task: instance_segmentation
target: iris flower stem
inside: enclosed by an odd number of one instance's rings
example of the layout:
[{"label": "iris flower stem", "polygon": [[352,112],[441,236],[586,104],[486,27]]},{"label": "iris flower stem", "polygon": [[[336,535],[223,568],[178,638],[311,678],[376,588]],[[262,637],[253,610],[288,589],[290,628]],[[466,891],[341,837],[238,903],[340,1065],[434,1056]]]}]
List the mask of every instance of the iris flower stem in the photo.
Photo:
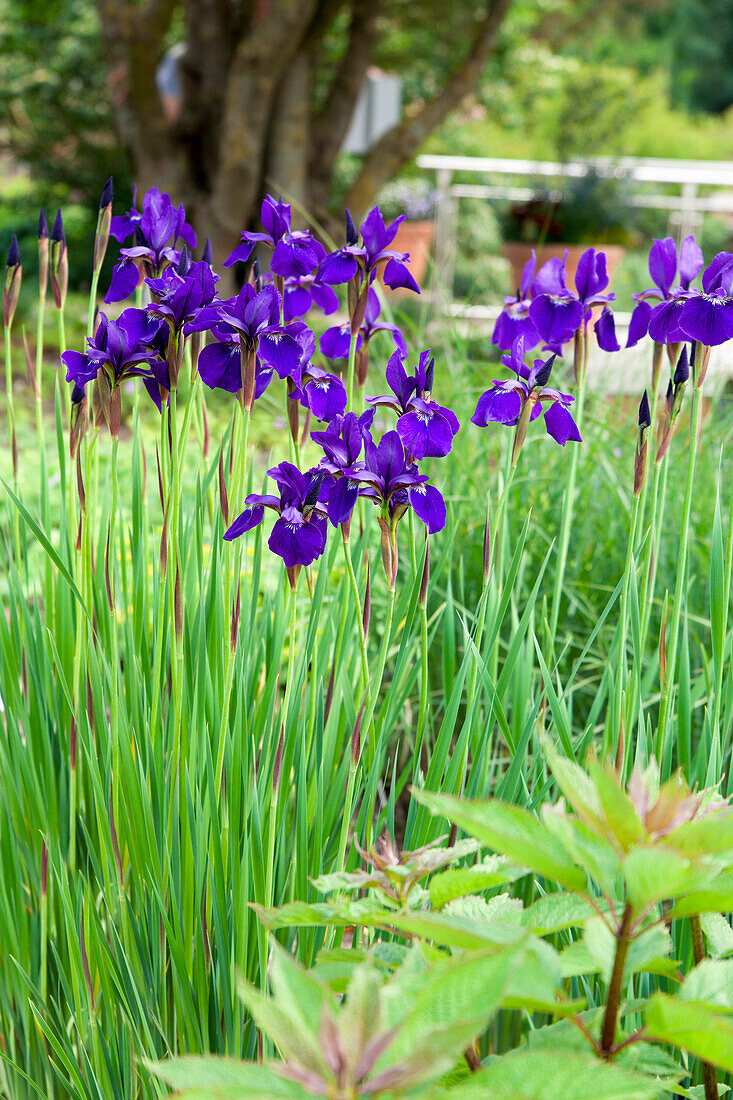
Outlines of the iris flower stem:
[{"label": "iris flower stem", "polygon": [[[395,591],[391,590],[388,596],[387,614],[382,641],[376,675],[371,685],[362,728],[369,730],[371,724],[381,688],[388,653],[393,620],[395,596]],[[374,738],[369,737],[368,763],[370,768],[374,765],[377,748]]]},{"label": "iris flower stem", "polygon": [[97,297],[97,292],[99,277],[99,271],[93,271],[91,280],[88,307],[87,330],[87,338],[91,338],[94,334],[94,326],[96,313]]},{"label": "iris flower stem", "polygon": [[420,767],[420,756],[423,740],[429,700],[429,672],[428,661],[429,651],[428,628],[427,608],[421,605],[420,610],[421,661],[421,682],[415,749],[415,758],[416,768]]},{"label": "iris flower stem", "polygon": [[169,550],[168,566],[171,637],[171,689],[174,723],[171,756],[171,783],[169,833],[171,828],[174,794],[181,758],[183,691],[183,631],[182,626],[183,600],[180,607],[181,631],[177,631],[178,611],[176,597],[176,581],[180,578],[179,565],[179,535],[180,495],[177,424],[177,394],[174,387],[170,394],[169,412],[171,429],[170,452],[169,514],[171,518],[168,528]]},{"label": "iris flower stem", "polygon": [[[221,793],[223,780],[224,758],[229,719],[230,702],[233,683],[236,649],[231,646],[231,629],[226,650],[224,681],[224,696],[222,704],[216,767],[217,785],[216,791]],[[234,514],[238,516],[241,505],[241,487],[246,481],[246,465],[251,412],[243,409],[243,433],[240,459],[236,464],[236,474],[233,486]],[[234,609],[231,599],[231,575],[233,568],[239,577],[241,573],[241,540],[237,540],[237,544],[232,554],[232,544],[227,541],[224,560],[225,580],[225,611],[229,616],[229,628]]]},{"label": "iris flower stem", "polygon": [[108,551],[109,565],[109,581],[111,593],[110,624],[112,647],[112,676],[111,721],[113,760],[113,805],[115,820],[119,821],[119,668],[119,642],[115,598],[116,564],[116,523],[118,504],[118,452],[119,440],[115,438],[112,442],[111,459],[112,503],[110,514]]},{"label": "iris flower stem", "polygon": [[[296,587],[291,587],[289,594],[288,665],[285,692],[281,713],[281,723],[284,740],[288,737],[288,718],[296,673],[297,597]],[[270,809],[268,829],[265,891],[265,908],[271,908],[274,902],[274,857],[275,835],[277,828],[277,813],[280,787],[282,779],[281,775],[273,778],[270,795]],[[265,928],[260,926],[262,958],[261,977],[263,989],[266,988],[267,978],[266,956],[267,946]]]},{"label": "iris flower stem", "polygon": [[[552,601],[549,634],[553,647],[558,625],[560,606],[563,590],[575,502],[577,473],[580,451],[579,447],[573,447],[570,457],[566,490],[564,496],[558,545],[558,555]],[[588,345],[588,335],[586,326],[576,335],[575,348],[575,372],[577,380],[577,396],[575,420],[580,433],[582,426],[586,388],[586,376]]]},{"label": "iris flower stem", "polygon": [[615,702],[615,715],[616,729],[620,737],[623,724],[623,692],[626,668],[626,642],[630,577],[632,571],[634,559],[633,554],[642,493],[634,494],[627,546],[620,604],[618,636],[617,667]]},{"label": "iris flower stem", "polygon": [[344,535],[342,527],[342,541],[346,566],[353,598],[360,644],[362,690],[366,693],[369,686],[369,669],[366,636],[363,629],[362,615],[363,611],[359,594],[358,586],[352,560],[349,540]]},{"label": "iris flower stem", "polygon": [[700,429],[702,401],[702,388],[696,380],[692,405],[689,454],[678,562],[669,639],[666,675],[661,686],[660,707],[656,741],[656,755],[664,775],[668,733],[671,716],[671,706],[673,695],[671,688],[675,678],[680,624],[686,579],[690,520],[698,438]]},{"label": "iris flower stem", "polygon": [[355,361],[357,346],[358,334],[352,333],[350,337],[348,362],[347,369],[347,411],[355,411],[353,408],[353,396],[355,368]]},{"label": "iris flower stem", "polygon": [[36,364],[35,368],[36,388],[36,400],[35,404],[38,445],[41,465],[41,515],[46,525],[48,521],[48,480],[46,474],[45,440],[43,426],[43,387],[42,383],[44,339],[45,295],[39,295],[36,335]]},{"label": "iris flower stem", "polygon": [[[484,582],[479,603],[478,616],[474,640],[475,648],[480,655],[485,625],[487,607],[492,588],[495,588],[498,598],[501,590],[501,580],[498,573],[498,550],[502,540],[506,503],[513,479],[516,465],[510,465],[497,507],[495,521],[495,531],[491,539],[494,550],[492,567]],[[478,673],[478,662],[476,658],[472,665],[467,701],[467,711],[470,711],[475,696]],[[498,654],[498,636],[490,659],[493,665],[496,661]]]},{"label": "iris flower stem", "polygon": [[[7,325],[4,332],[7,415],[10,450],[13,457],[13,484],[16,495],[18,494],[18,479],[17,462],[15,458],[15,451],[16,445],[14,405],[12,387],[12,364],[11,327]],[[16,555],[16,560],[19,567],[21,562],[19,512],[14,508],[13,513],[14,538]]]},{"label": "iris flower stem", "polygon": [[[728,622],[728,612],[730,595],[731,575],[733,568],[733,501],[731,501],[726,542],[723,604],[724,612],[724,637],[727,632]],[[712,729],[714,737],[716,730],[720,739],[720,718],[723,688],[723,675],[726,662],[721,658],[716,672]],[[725,752],[721,743],[722,758],[725,759]]]},{"label": "iris flower stem", "polygon": [[[151,685],[150,738],[155,739],[160,707],[162,652],[163,647],[165,602],[168,570],[170,566],[166,556],[165,564],[161,561],[159,566],[158,591],[154,626],[155,644]],[[167,499],[166,486],[166,464],[168,409],[167,402],[162,402],[159,456],[164,499]],[[164,519],[166,525],[168,509],[166,506]],[[165,535],[167,548],[167,529]]]},{"label": "iris flower stem", "polygon": [[[655,341],[653,345],[651,385],[649,391],[650,402],[651,438],[655,438],[658,404],[658,385],[665,345]],[[649,479],[645,478],[641,493],[642,497],[637,532],[639,536],[643,534],[647,503],[649,495]]]},{"label": "iris flower stem", "polygon": [[[67,349],[65,330],[65,318],[63,308],[56,310],[57,316],[57,321],[59,348],[59,354]],[[66,421],[70,426],[70,419],[71,397],[70,387],[66,384],[63,388],[65,403]]]}]

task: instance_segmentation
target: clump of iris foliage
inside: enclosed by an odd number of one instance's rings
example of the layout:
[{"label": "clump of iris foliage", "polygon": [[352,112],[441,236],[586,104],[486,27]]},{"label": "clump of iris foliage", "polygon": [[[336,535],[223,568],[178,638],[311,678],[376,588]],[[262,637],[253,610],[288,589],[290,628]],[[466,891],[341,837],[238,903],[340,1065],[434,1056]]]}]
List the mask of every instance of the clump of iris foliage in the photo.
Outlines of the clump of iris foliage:
[{"label": "clump of iris foliage", "polygon": [[[608,425],[587,393],[590,337],[607,353],[619,350],[603,252],[587,251],[569,288],[563,262],[527,263],[517,296],[507,299],[492,338],[504,354],[502,378],[475,386],[453,338],[440,350],[393,323],[382,287],[420,293],[378,208],[357,228],[347,213],[345,245],[332,248],[292,225],[290,207],[269,196],[261,208],[262,232],[245,232],[226,265],[245,264],[242,290],[228,298],[183,209],[153,188],[129,212],[113,217],[111,180],[100,199],[85,347],[63,351],[64,378],[43,364],[46,323],[64,330],[68,262],[62,216],[38,222],[39,282],[36,344],[12,330],[23,266],[15,241],[6,259],[3,301],[9,467],[3,512],[4,574],[0,643],[2,788],[0,792],[0,1092],[14,1097],[153,1097],[167,1094],[165,1080],[200,1097],[411,1095],[715,1096],[733,1066],[730,1050],[733,830],[728,802],[733,710],[728,613],[733,546],[731,502],[719,496],[695,517],[696,492],[725,467],[702,426],[705,372],[733,334],[733,253],[719,253],[708,266],[693,239],[655,241],[648,261],[653,288],[639,292],[627,343],[648,342],[650,367],[636,411],[613,410],[622,469],[611,514],[601,518],[595,590],[573,576],[595,490],[610,471]],[[40,483],[26,485],[12,384],[22,370],[33,384]],[[122,247],[102,305],[97,286],[111,235]],[[267,464],[256,444],[276,416],[285,427]]]}]

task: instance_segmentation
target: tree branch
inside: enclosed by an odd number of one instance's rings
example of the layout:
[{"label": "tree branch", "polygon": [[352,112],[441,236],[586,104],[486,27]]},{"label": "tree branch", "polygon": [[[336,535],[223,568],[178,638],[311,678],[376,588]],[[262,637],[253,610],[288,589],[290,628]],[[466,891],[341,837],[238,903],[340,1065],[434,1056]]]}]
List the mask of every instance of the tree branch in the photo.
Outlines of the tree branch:
[{"label": "tree branch", "polygon": [[353,0],[348,43],[343,59],[334,76],[325,103],[313,122],[309,171],[311,202],[317,215],[323,217],[330,194],[333,164],[343,143],[377,40],[377,26],[384,0]]},{"label": "tree branch", "polygon": [[360,172],[343,201],[359,217],[364,213],[380,186],[389,181],[413,156],[429,135],[443,120],[476,86],[484,68],[493,53],[498,33],[510,4],[511,0],[490,0],[467,55],[455,69],[445,85],[437,94],[412,110],[408,109],[405,118],[382,137],[368,154]]}]

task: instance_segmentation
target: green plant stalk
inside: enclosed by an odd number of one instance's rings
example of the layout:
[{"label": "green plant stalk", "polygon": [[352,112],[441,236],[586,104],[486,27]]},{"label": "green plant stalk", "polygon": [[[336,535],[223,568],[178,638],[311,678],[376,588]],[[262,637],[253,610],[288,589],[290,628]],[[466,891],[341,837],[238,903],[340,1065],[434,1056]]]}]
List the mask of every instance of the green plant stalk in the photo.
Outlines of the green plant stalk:
[{"label": "green plant stalk", "polygon": [[620,925],[616,934],[616,949],[612,973],[607,994],[606,1006],[601,1034],[600,1053],[603,1058],[608,1059],[613,1053],[618,1015],[620,1009],[625,965],[631,940],[630,932],[634,910],[628,901],[624,909]]},{"label": "green plant stalk", "polygon": [[[494,549],[494,561],[488,575],[484,581],[478,609],[478,616],[474,640],[475,649],[480,653],[485,625],[487,607],[493,579],[495,586],[500,589],[500,582],[498,578],[498,555],[503,533],[503,527],[506,508],[506,504],[516,467],[516,462],[509,467],[501,495],[497,506],[494,536],[490,536],[492,545]],[[475,696],[478,673],[477,660],[473,661],[469,683],[467,708],[469,712]],[[498,643],[498,639],[491,657],[492,664],[495,661]]]},{"label": "green plant stalk", "polygon": [[[387,612],[376,675],[370,689],[362,728],[369,731],[381,688],[388,653],[394,613],[395,593],[392,589],[388,595],[388,601]],[[373,739],[369,738],[368,765],[372,769],[376,756],[377,746],[373,743]]]},{"label": "green plant stalk", "polygon": [[[732,498],[728,521],[728,529],[726,539],[724,584],[723,605],[724,610],[723,631],[723,637],[726,637],[728,621],[728,615],[731,581],[731,574],[733,570],[733,500]],[[711,728],[715,737],[716,730],[720,737],[720,718],[723,688],[723,675],[725,666],[724,653],[723,651],[716,673],[714,693],[713,721]],[[721,738],[722,760],[727,752],[727,745],[723,747]]]},{"label": "green plant stalk", "polygon": [[[650,436],[653,440],[656,435],[656,425],[658,405],[658,384],[665,346],[655,341],[653,345],[652,360],[652,375],[650,389],[650,409],[651,425]],[[638,533],[643,532],[647,501],[649,493],[649,479],[645,478],[641,493],[642,498],[639,517]]]},{"label": "green plant stalk", "polygon": [[427,607],[420,606],[420,616],[421,684],[415,747],[414,751],[416,767],[419,767],[427,715],[430,690],[429,683],[429,665],[428,661],[429,653],[428,624]]},{"label": "green plant stalk", "polygon": [[[236,650],[228,643],[226,647],[224,682],[224,695],[222,704],[216,767],[217,785],[217,792],[221,794],[222,788],[225,749],[229,720],[229,713],[234,673]],[[251,411],[243,409],[243,433],[240,460],[236,464],[236,474],[233,485],[234,509],[233,516],[239,515],[242,487],[246,482],[246,468],[249,432],[251,420]],[[231,597],[231,575],[233,568],[239,578],[241,571],[241,540],[237,540],[237,545],[233,554],[231,552],[231,543],[227,541],[224,562],[225,578],[224,591],[225,611],[228,616],[227,628],[231,628],[231,619],[233,612]]]},{"label": "green plant stalk", "polygon": [[[692,940],[694,960],[696,967],[706,958],[700,916],[697,914],[690,917],[690,925]],[[717,1072],[714,1066],[701,1060],[705,1100],[717,1100],[718,1094]]]},{"label": "green plant stalk", "polygon": [[617,670],[614,717],[616,731],[618,735],[613,744],[613,749],[624,726],[622,709],[623,705],[623,694],[626,666],[626,642],[630,577],[634,560],[633,554],[642,493],[634,494],[621,593],[619,618],[617,660]]},{"label": "green plant stalk", "polygon": [[[580,448],[576,446],[571,451],[566,489],[563,501],[558,547],[558,555],[552,599],[549,636],[553,645],[556,637],[572,526],[576,492],[576,485]],[[576,333],[575,348],[575,372],[577,379],[577,393],[574,419],[581,432],[585,405],[588,340],[588,329],[584,326],[582,332]]]},{"label": "green plant stalk", "polygon": [[[166,559],[166,566],[159,564],[158,588],[154,626],[155,641],[151,687],[150,715],[149,728],[151,740],[155,740],[160,708],[162,656],[163,649],[165,601],[170,561]],[[168,405],[163,401],[161,415],[159,453],[164,499],[167,499],[166,455],[168,450]],[[168,536],[166,531],[166,541]]]},{"label": "green plant stalk", "polygon": [[[171,429],[170,454],[169,512],[171,519],[168,528],[169,550],[168,558],[169,606],[171,641],[171,688],[174,724],[171,757],[169,835],[172,828],[176,781],[180,768],[182,736],[183,688],[183,628],[180,637],[176,626],[176,603],[175,594],[176,580],[179,575],[179,535],[180,493],[176,404],[176,389],[172,388],[170,395],[169,412]],[[183,602],[181,598],[181,616],[183,616]]]},{"label": "green plant stalk", "polygon": [[100,271],[93,269],[91,278],[90,289],[88,304],[87,329],[87,338],[91,338],[94,334],[97,300],[97,293]]},{"label": "green plant stalk", "polygon": [[[14,491],[18,496],[18,474],[16,454],[17,443],[15,429],[15,419],[12,386],[12,364],[11,331],[10,326],[6,326],[4,332],[5,356],[6,394],[9,441],[10,450],[13,457],[13,485]],[[21,562],[20,533],[20,518],[18,510],[13,509],[13,525],[16,560],[19,566]]]},{"label": "green plant stalk", "polygon": [[363,628],[362,616],[363,610],[359,594],[357,581],[351,556],[350,543],[341,528],[345,562],[354,604],[357,628],[359,634],[361,665],[361,675],[362,691],[366,693],[369,686],[369,669],[367,643]]},{"label": "green plant stalk", "polygon": [[671,702],[674,694],[671,688],[675,676],[680,625],[686,578],[690,520],[698,437],[701,423],[702,389],[696,382],[693,398],[691,417],[690,442],[679,555],[668,647],[666,676],[661,687],[660,710],[655,749],[657,757],[664,774],[666,773],[664,762],[666,758],[667,738],[671,714]]},{"label": "green plant stalk", "polygon": [[350,336],[349,352],[347,368],[347,411],[355,411],[353,407],[354,375],[355,377],[355,360],[357,347],[358,333]]},{"label": "green plant stalk", "polygon": [[109,582],[111,594],[109,611],[112,648],[111,690],[110,710],[112,747],[112,798],[115,822],[120,822],[119,787],[119,710],[120,706],[119,675],[120,664],[119,653],[119,637],[116,607],[116,523],[118,504],[118,453],[119,441],[116,437],[112,440],[111,457],[112,506],[110,511],[108,552],[109,567]]}]

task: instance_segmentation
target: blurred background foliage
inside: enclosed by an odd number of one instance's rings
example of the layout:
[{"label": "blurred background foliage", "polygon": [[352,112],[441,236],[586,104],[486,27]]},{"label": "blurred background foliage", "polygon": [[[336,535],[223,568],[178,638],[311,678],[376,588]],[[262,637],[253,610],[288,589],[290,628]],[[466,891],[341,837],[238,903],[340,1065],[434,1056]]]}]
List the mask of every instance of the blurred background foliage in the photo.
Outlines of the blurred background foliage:
[{"label": "blurred background foliage", "polygon": [[[557,158],[596,154],[725,159],[733,155],[733,75],[728,64],[733,36],[733,0],[644,0],[632,8],[621,0],[512,0],[497,47],[474,92],[427,140],[425,151],[470,155]],[[57,205],[64,205],[73,287],[83,290],[100,186],[108,175],[115,174],[118,210],[131,196],[132,178],[126,154],[116,136],[113,103],[119,90],[105,62],[95,0],[0,0],[0,257],[6,253],[12,232],[19,234],[28,273],[32,273],[37,209],[44,204],[51,220]],[[404,103],[419,103],[441,87],[475,29],[476,6],[467,0],[453,4],[449,20],[438,0],[390,0],[381,16],[373,63],[402,77]],[[476,202],[460,206],[458,292],[496,293],[503,269],[496,259],[500,238],[497,210]],[[345,4],[322,40],[322,58],[313,93],[316,106],[324,100],[331,76],[344,56],[348,39],[348,12]],[[335,174],[335,193],[344,191],[359,169],[360,158],[341,155]],[[665,215],[645,216],[641,229],[643,238],[667,232]],[[703,231],[719,245],[728,233],[717,221]],[[181,13],[173,18],[167,44],[181,40]]]}]

